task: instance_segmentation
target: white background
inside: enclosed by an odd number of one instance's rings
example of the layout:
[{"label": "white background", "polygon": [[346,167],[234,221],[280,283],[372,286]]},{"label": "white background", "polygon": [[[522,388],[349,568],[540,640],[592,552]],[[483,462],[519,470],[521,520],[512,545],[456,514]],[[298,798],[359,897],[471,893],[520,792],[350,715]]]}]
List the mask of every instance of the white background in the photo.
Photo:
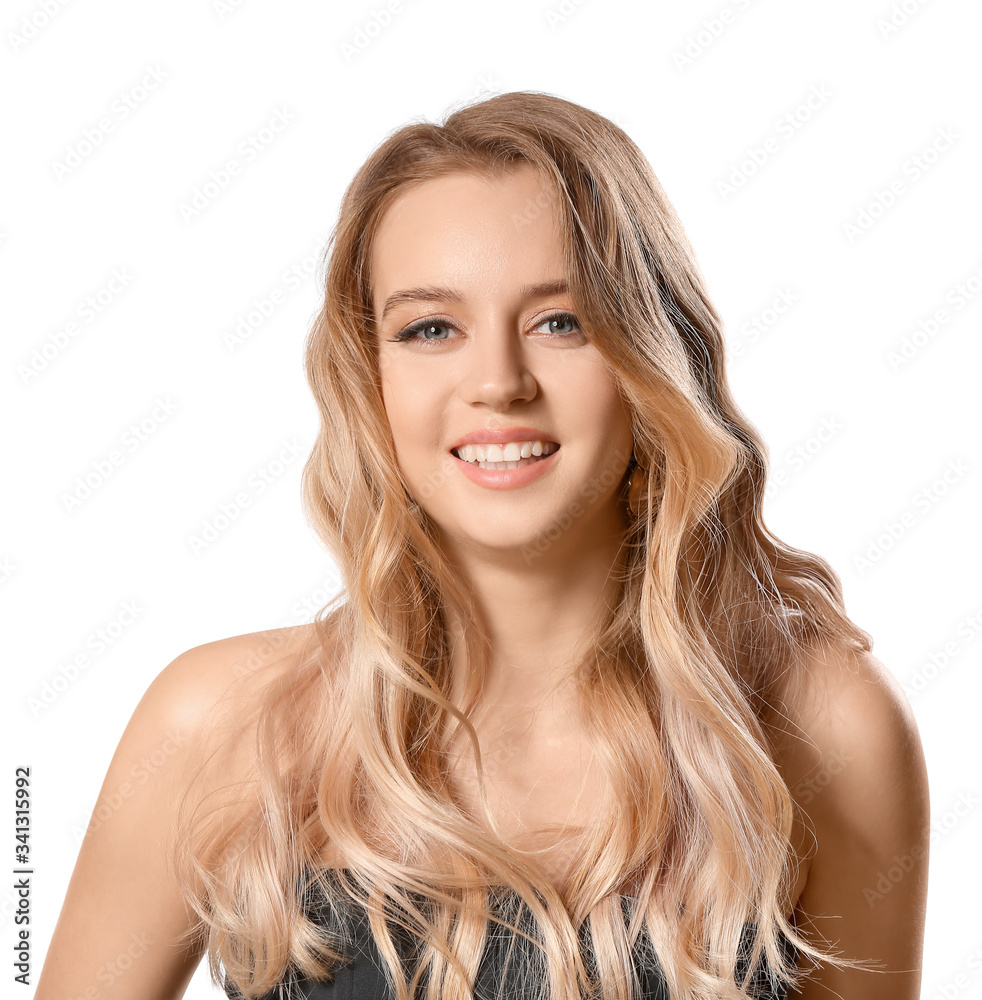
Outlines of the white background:
[{"label": "white background", "polygon": [[[848,613],[875,637],[875,652],[908,690],[929,759],[934,827],[923,997],[982,996],[979,921],[982,778],[978,769],[982,595],[978,582],[980,300],[982,296],[979,9],[968,0],[877,1],[650,4],[639,0],[474,4],[437,0],[396,1],[383,28],[383,3],[278,2],[67,3],[7,3],[2,14],[3,198],[0,219],[4,476],[0,603],[6,627],[4,775],[11,787],[16,764],[33,768],[35,982],[84,831],[121,730],[152,678],[182,650],[222,637],[305,621],[337,588],[331,563],[301,515],[298,478],[317,425],[301,366],[302,341],[318,304],[316,253],[332,227],[343,188],[376,143],[413,118],[437,120],[456,105],[502,90],[539,89],[589,106],[620,124],[643,149],[684,221],[730,339],[730,378],[739,403],[770,444],[774,481],[766,510],[769,527],[786,542],[822,554],[842,576]],[[191,541],[241,491],[250,503],[213,542],[194,552]],[[3,955],[13,943],[12,892],[0,889]],[[288,123],[260,150],[243,150],[275,118]],[[187,996],[216,996],[201,965]],[[220,192],[208,182],[234,159],[240,168]],[[67,500],[87,476],[97,485],[80,503]],[[230,349],[226,337],[253,314],[242,343]],[[203,211],[181,217],[197,188],[205,195]],[[123,457],[100,482],[99,465],[116,449]],[[81,653],[90,661],[72,680],[68,665]],[[794,302],[781,315],[765,312],[780,297]],[[931,337],[920,324],[947,309]],[[100,629],[112,640],[98,653]]]}]

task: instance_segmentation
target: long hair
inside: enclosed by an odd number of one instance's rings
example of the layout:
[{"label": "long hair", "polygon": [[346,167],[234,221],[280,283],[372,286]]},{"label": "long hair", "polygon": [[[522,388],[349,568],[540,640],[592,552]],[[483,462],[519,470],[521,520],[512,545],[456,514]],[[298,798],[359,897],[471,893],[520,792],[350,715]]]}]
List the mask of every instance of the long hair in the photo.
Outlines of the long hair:
[{"label": "long hair", "polygon": [[[632,955],[657,964],[677,1000],[747,997],[763,974],[777,989],[801,977],[785,946],[817,962],[856,965],[798,934],[778,904],[797,870],[791,839],[794,805],[763,721],[771,697],[816,643],[870,651],[871,637],[846,617],[838,575],[821,557],[788,546],[768,532],[761,517],[768,461],[760,435],[738,409],[727,386],[721,325],[680,222],[643,154],[622,130],[596,112],[541,92],[512,92],[456,109],[440,124],[413,122],[388,136],[361,167],[345,193],[324,260],[324,301],[306,342],[306,371],[320,414],[320,431],[302,476],[306,514],[339,568],[345,589],[315,617],[317,648],[265,689],[256,706],[259,739],[250,773],[225,796],[186,797],[176,861],[213,973],[252,999],[290,976],[329,980],[346,956],[356,911],[367,918],[399,1000],[469,997],[492,930],[506,928],[527,945],[527,988],[544,998],[626,1000],[639,988]],[[369,274],[373,241],[386,209],[411,186],[464,169],[491,175],[530,164],[557,195],[567,276],[580,325],[612,368],[632,414],[634,449],[620,495],[630,512],[618,563],[619,600],[601,623],[576,680],[587,726],[604,772],[606,794],[578,835],[568,886],[561,895],[532,856],[504,843],[485,798],[483,824],[455,799],[446,760],[455,733],[467,737],[484,795],[480,743],[470,718],[482,699],[490,650],[472,599],[444,558],[431,524],[402,479],[381,398]],[[467,666],[462,703],[451,703],[451,652]],[[616,894],[627,877],[640,880],[636,898]],[[471,623],[452,647],[450,618]],[[407,966],[403,943],[420,942]],[[587,927],[593,962],[580,948]]]}]

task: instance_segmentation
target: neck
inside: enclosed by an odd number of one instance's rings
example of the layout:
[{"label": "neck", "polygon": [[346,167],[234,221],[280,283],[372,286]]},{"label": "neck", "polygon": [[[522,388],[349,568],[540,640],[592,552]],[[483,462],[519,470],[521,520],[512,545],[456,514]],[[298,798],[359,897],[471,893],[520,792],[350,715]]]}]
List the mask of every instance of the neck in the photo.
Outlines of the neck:
[{"label": "neck", "polygon": [[[474,594],[479,622],[489,635],[491,655],[488,670],[486,701],[500,714],[558,702],[564,709],[575,697],[575,669],[589,649],[598,628],[619,596],[620,584],[616,574],[626,527],[621,512],[615,509],[599,524],[597,518],[536,547],[523,550],[474,548],[458,542],[442,546],[447,557]],[[452,625],[456,645],[468,623]],[[462,677],[454,679],[454,689],[459,693]],[[455,672],[467,668],[455,665]]]}]

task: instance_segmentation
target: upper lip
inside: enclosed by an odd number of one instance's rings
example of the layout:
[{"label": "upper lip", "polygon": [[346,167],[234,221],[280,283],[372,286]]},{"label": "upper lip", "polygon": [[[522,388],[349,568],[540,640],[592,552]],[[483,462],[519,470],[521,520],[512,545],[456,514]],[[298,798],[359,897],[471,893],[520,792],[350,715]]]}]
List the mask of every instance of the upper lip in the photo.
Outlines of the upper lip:
[{"label": "upper lip", "polygon": [[559,444],[551,436],[537,429],[523,426],[489,429],[473,431],[461,437],[451,446],[451,450],[455,450],[467,444],[505,444],[509,442],[541,441]]}]

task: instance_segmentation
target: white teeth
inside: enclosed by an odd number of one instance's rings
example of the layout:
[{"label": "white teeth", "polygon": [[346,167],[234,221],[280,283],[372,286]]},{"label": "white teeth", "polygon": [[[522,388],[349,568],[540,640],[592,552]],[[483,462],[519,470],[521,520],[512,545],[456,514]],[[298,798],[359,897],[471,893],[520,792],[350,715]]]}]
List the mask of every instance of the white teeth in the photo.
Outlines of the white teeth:
[{"label": "white teeth", "polygon": [[463,460],[478,465],[483,468],[515,468],[527,463],[528,459],[548,456],[557,450],[559,446],[552,442],[528,441],[526,442],[508,442],[504,445],[496,444],[468,444],[456,449],[457,456]]}]

